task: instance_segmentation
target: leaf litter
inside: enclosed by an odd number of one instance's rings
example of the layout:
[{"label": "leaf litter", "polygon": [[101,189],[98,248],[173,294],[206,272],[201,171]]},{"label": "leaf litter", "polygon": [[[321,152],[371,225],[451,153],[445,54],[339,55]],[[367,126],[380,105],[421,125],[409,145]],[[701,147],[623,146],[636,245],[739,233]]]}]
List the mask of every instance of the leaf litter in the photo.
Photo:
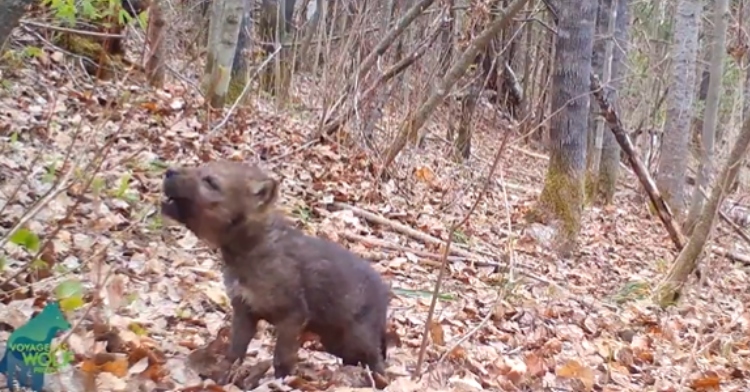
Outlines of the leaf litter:
[{"label": "leaf litter", "polygon": [[[523,218],[541,189],[546,161],[517,147],[505,152],[501,169],[469,223],[457,232],[434,320],[429,324],[424,377],[412,380],[441,254],[452,222],[462,218],[478,195],[496,146],[497,133],[513,128],[507,121],[484,118],[477,124],[475,155],[463,166],[448,161],[444,145],[430,140],[422,150],[403,153],[397,176],[383,183],[373,180],[373,164],[364,151],[327,142],[307,144],[315,121],[299,113],[277,113],[260,100],[230,117],[224,127],[207,140],[200,97],[177,85],[158,92],[128,85],[72,83],[63,72],[17,72],[0,99],[2,150],[0,157],[0,234],[4,235],[69,172],[71,180],[5,243],[2,257],[0,342],[52,298],[62,299],[75,329],[61,338],[74,356],[73,365],[48,378],[52,390],[134,390],[234,391],[237,385],[215,385],[221,371],[215,359],[227,343],[228,303],[217,267],[217,254],[186,231],[161,219],[158,209],[161,176],[168,165],[229,158],[258,162],[282,180],[281,206],[306,232],[338,241],[369,260],[392,285],[390,329],[398,335],[398,344],[388,352],[389,391],[567,390],[606,391],[748,390],[750,323],[746,270],[708,252],[700,280],[690,283],[680,304],[663,312],[649,302],[649,292],[676,256],[661,225],[651,215],[636,190],[621,185],[614,207],[586,209],[579,253],[569,259],[558,259],[544,246],[550,239],[543,227],[524,227]],[[311,337],[300,352],[299,376],[282,384],[268,373],[272,356],[272,328],[264,325],[249,347],[249,366],[236,383],[259,391],[306,390],[364,391],[371,381],[319,350]],[[297,93],[301,101],[314,101],[313,87],[303,85]],[[436,114],[431,128],[440,128],[451,111]],[[727,235],[718,241],[725,245],[732,241]],[[108,144],[108,153],[97,155]]]}]

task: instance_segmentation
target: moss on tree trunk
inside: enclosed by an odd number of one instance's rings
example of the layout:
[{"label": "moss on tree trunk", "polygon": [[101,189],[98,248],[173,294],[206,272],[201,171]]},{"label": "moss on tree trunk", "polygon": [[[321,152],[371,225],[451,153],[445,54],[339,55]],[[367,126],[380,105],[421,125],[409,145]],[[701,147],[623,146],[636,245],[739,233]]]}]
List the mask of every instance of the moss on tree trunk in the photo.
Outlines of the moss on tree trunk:
[{"label": "moss on tree trunk", "polygon": [[535,213],[536,217],[557,228],[556,250],[563,257],[575,250],[581,225],[581,220],[585,198],[586,154],[589,106],[589,94],[593,40],[597,3],[593,0],[587,0],[561,5],[555,54],[554,87],[551,94],[553,116],[550,122],[550,137],[551,155],[544,186]]}]

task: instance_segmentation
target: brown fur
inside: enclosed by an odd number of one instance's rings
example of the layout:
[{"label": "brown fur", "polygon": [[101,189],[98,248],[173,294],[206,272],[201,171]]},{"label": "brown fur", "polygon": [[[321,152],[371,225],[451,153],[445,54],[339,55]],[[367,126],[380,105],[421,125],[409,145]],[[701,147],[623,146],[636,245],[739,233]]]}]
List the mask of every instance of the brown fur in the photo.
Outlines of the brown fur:
[{"label": "brown fur", "polygon": [[298,230],[280,213],[272,209],[277,196],[278,183],[256,166],[228,161],[218,161],[196,167],[173,169],[168,172],[163,184],[166,200],[162,206],[163,214],[183,224],[200,238],[220,249],[224,264],[224,280],[233,308],[231,343],[228,355],[229,360],[243,359],[250,341],[256,333],[257,322],[262,319],[274,324],[277,334],[273,363],[276,377],[283,377],[292,373],[297,360],[296,355],[300,345],[298,338],[305,331],[317,334],[327,351],[343,359],[345,365],[366,364],[377,373],[384,374],[386,351],[386,326],[389,289],[367,262],[335,243],[307,235]]}]

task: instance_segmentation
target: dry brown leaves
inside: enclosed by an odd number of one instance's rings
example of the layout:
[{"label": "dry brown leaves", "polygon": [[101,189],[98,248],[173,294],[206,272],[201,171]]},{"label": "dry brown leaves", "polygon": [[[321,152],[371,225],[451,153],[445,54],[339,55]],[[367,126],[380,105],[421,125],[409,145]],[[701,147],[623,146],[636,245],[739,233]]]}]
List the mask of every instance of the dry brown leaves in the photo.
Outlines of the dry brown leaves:
[{"label": "dry brown leaves", "polygon": [[[57,277],[76,275],[88,282],[89,299],[99,298],[95,311],[74,313],[70,321],[78,326],[67,339],[76,361],[56,385],[95,385],[102,390],[239,390],[233,385],[220,386],[200,375],[214,379],[229,307],[220,281],[216,255],[183,229],[165,227],[158,216],[160,176],[166,164],[198,162],[213,159],[244,159],[259,162],[282,180],[282,206],[306,231],[339,241],[374,262],[393,287],[391,323],[401,342],[389,352],[390,391],[544,390],[609,391],[748,390],[750,319],[746,271],[712,256],[704,261],[703,283],[691,283],[683,303],[671,311],[655,310],[647,296],[674,256],[664,231],[632,189],[622,187],[613,208],[588,207],[580,251],[570,260],[557,259],[523,225],[523,217],[541,189],[546,162],[517,150],[507,151],[500,172],[468,225],[455,232],[454,246],[500,265],[476,264],[453,253],[434,321],[430,323],[425,375],[417,382],[411,379],[424,327],[441,246],[400,234],[387,225],[376,225],[349,211],[333,211],[332,202],[348,203],[445,241],[450,225],[464,215],[476,198],[496,143],[499,122],[479,122],[475,158],[463,166],[450,161],[443,144],[429,141],[424,152],[404,152],[397,177],[385,182],[374,181],[375,166],[364,151],[326,143],[304,146],[315,120],[298,113],[276,114],[261,100],[235,114],[213,138],[206,141],[202,103],[188,88],[172,85],[157,94],[129,86],[130,101],[122,102],[116,85],[72,84],[64,73],[23,70],[5,74],[12,86],[0,100],[0,134],[4,147],[0,160],[0,197],[4,205],[21,179],[29,179],[0,218],[3,234],[67,169],[62,164],[67,146],[89,139],[97,146],[114,143],[90,189],[84,189],[85,172],[26,225],[43,239],[60,226],[44,256],[51,274],[18,272],[30,256],[9,244],[3,251],[5,266],[0,282],[18,273],[2,289],[13,293],[0,302],[1,323],[17,328],[43,303]],[[371,381],[359,371],[343,368],[331,357],[309,344],[300,353],[300,374],[280,389],[359,391]],[[265,372],[272,350],[271,328],[262,328],[250,348],[242,381],[269,391],[272,376]],[[385,247],[364,241],[350,242],[345,232],[383,241],[398,247]],[[85,162],[94,159],[95,147],[75,151]],[[297,91],[302,102],[313,101],[314,90]],[[431,127],[440,128],[448,114],[442,112]],[[73,142],[73,130],[83,126],[83,137]],[[112,117],[96,132],[95,122]],[[79,206],[70,217],[65,214],[78,200]],[[492,111],[481,106],[479,119]],[[44,70],[41,64],[29,64],[29,69]],[[2,331],[0,342],[10,333]]]}]

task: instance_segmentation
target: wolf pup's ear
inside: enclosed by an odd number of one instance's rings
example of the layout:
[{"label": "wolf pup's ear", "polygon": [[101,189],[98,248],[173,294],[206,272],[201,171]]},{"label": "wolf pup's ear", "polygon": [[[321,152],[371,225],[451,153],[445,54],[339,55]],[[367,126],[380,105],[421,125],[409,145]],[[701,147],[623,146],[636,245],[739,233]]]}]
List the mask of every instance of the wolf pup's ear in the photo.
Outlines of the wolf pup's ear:
[{"label": "wolf pup's ear", "polygon": [[274,179],[268,178],[264,179],[254,179],[249,182],[249,190],[254,200],[255,206],[259,211],[264,211],[270,208],[274,203],[276,201],[278,184]]}]

